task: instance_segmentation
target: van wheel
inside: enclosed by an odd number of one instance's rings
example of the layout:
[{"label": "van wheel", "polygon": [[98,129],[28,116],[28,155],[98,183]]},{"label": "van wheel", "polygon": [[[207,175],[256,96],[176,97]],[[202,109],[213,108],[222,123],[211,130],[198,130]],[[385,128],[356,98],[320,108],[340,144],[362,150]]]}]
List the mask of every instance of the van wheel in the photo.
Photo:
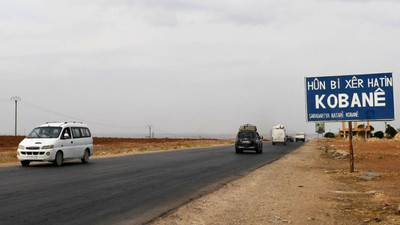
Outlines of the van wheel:
[{"label": "van wheel", "polygon": [[56,154],[55,159],[56,160],[52,163],[56,166],[61,166],[63,162],[63,153],[60,151],[59,150]]},{"label": "van wheel", "polygon": [[89,161],[89,150],[85,150],[85,152],[83,158],[81,160],[82,163],[88,163]]},{"label": "van wheel", "polygon": [[29,166],[30,162],[31,161],[21,161],[22,166],[26,167]]}]

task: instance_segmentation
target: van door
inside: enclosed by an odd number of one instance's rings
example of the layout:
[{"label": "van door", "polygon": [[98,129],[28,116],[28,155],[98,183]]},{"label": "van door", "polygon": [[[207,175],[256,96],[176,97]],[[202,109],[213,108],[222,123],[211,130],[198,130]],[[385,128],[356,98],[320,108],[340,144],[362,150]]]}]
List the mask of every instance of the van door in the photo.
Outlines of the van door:
[{"label": "van door", "polygon": [[60,148],[63,152],[64,156],[64,159],[72,158],[73,156],[74,141],[71,134],[70,127],[69,129],[68,127],[63,129],[60,139]]},{"label": "van door", "polygon": [[73,155],[74,158],[81,158],[83,157],[86,146],[85,143],[86,138],[84,138],[84,136],[81,132],[81,128],[77,127],[72,127],[71,129],[74,140]]}]

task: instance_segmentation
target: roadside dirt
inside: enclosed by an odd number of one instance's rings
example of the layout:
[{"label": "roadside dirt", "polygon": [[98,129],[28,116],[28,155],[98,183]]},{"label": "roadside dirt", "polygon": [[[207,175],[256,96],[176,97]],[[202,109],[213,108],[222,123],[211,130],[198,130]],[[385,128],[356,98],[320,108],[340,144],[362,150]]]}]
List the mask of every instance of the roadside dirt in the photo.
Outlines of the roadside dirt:
[{"label": "roadside dirt", "polygon": [[6,163],[13,162],[17,162],[16,153],[18,146],[18,144],[25,138],[21,136],[0,136],[0,163]]},{"label": "roadside dirt", "polygon": [[[345,154],[333,154],[339,151],[347,149],[347,141],[325,140],[309,143],[275,162],[258,169],[247,176],[228,184],[215,192],[195,200],[188,204],[155,221],[152,225],[191,224],[281,224],[341,224],[345,225],[362,224],[400,224],[400,216],[397,211],[400,203],[400,168],[399,164],[400,142],[392,141],[355,142],[355,153],[357,157],[355,161],[356,173],[349,173],[349,161]],[[382,176],[368,180],[363,180],[359,177],[365,174],[369,170]]]},{"label": "roadside dirt", "polygon": [[[94,156],[110,156],[148,152],[156,151],[175,150],[191,148],[206,147],[225,145],[233,144],[234,142],[229,140],[211,139],[198,139],[176,138],[101,138],[97,138],[93,138],[94,148]],[[10,163],[17,162],[16,153],[18,145],[24,138],[23,136],[0,136],[0,163]]]},{"label": "roadside dirt", "polygon": [[147,152],[165,150],[177,150],[190,148],[207,147],[225,145],[234,144],[234,142],[230,140],[212,139],[197,139],[175,138],[112,138],[94,138],[94,145],[95,155],[105,155],[131,153]]}]

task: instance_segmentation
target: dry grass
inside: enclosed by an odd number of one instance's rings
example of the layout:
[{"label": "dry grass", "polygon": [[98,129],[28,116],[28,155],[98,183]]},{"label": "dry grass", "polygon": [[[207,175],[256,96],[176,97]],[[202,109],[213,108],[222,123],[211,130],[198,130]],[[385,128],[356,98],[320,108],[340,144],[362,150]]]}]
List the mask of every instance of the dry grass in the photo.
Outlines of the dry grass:
[{"label": "dry grass", "polygon": [[1,152],[0,153],[0,163],[4,163],[13,162],[17,161],[16,154],[16,149],[15,151]]},{"label": "dry grass", "polygon": [[[143,152],[160,151],[166,150],[194,148],[227,145],[233,144],[234,142],[230,140],[210,139],[188,139],[166,138],[159,139],[155,138],[150,139],[148,138],[93,138],[94,146],[94,155],[109,155],[133,153]],[[15,137],[13,136],[0,136],[0,163],[16,162],[18,161],[16,155],[17,147],[19,143],[24,137],[20,136]]]},{"label": "dry grass", "polygon": [[171,139],[167,138],[159,139],[143,139],[121,138],[94,138],[94,149],[96,155],[105,155],[118,154],[129,153],[146,152],[166,150],[177,150],[181,149],[194,148],[216,146],[233,144],[233,141],[228,140],[210,139]]}]

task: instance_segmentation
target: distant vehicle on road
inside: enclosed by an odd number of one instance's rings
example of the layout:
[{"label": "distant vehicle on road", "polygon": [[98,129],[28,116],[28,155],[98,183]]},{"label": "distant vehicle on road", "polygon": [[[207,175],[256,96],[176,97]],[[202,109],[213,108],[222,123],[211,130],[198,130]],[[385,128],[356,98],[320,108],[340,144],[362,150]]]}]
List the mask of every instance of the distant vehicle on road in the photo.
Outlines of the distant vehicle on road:
[{"label": "distant vehicle on road", "polygon": [[276,143],[280,143],[284,145],[286,145],[287,141],[286,131],[284,126],[282,125],[278,125],[273,127],[271,132],[272,140],[272,145],[275,145]]},{"label": "distant vehicle on road", "polygon": [[240,125],[239,131],[236,138],[235,145],[235,149],[236,153],[242,153],[244,149],[245,150],[253,150],[257,153],[262,153],[263,151],[263,146],[262,137],[258,134],[256,126],[250,124],[246,124],[241,126]]},{"label": "distant vehicle on road", "polygon": [[23,167],[24,166],[29,166],[30,162],[35,161],[48,161],[52,162],[57,166],[61,166],[64,161],[75,159],[81,159],[82,163],[88,163],[90,155],[93,155],[93,140],[89,128],[84,124],[80,122],[71,122],[57,123],[51,122],[39,126],[33,129],[29,135],[18,144],[17,156]]},{"label": "distant vehicle on road", "polygon": [[287,135],[287,142],[294,142],[294,140],[293,136],[291,136]]},{"label": "distant vehicle on road", "polygon": [[305,142],[306,136],[307,135],[303,132],[297,132],[295,136],[295,140],[296,142],[300,141]]}]

